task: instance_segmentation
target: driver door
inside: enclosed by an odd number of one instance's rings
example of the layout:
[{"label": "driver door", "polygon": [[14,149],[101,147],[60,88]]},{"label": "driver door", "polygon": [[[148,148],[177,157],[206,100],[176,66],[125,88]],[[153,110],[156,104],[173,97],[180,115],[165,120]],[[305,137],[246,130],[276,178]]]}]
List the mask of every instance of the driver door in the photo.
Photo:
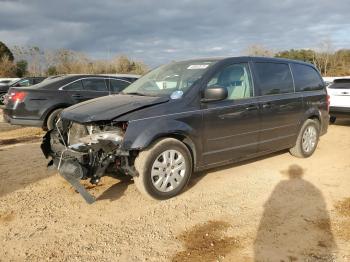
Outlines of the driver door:
[{"label": "driver door", "polygon": [[213,165],[240,159],[257,153],[258,138],[260,125],[258,104],[257,100],[254,96],[254,89],[251,74],[248,63],[234,63],[218,70],[214,77],[208,82],[207,86],[218,86],[225,87],[228,91],[228,97],[224,100],[204,103],[200,106],[204,109],[203,117],[204,125],[203,148],[203,160],[205,166]]}]

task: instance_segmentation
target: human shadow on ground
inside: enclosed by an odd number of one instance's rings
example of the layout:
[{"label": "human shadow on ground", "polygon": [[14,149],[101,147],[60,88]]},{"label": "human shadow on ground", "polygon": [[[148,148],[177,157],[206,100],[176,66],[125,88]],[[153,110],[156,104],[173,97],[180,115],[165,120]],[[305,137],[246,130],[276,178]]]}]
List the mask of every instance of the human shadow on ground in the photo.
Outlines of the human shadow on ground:
[{"label": "human shadow on ground", "polygon": [[311,183],[303,179],[304,170],[299,165],[291,165],[287,171],[280,172],[288,178],[279,182],[264,205],[264,211],[258,229],[254,245],[254,261],[335,261],[336,246],[330,224],[330,219],[322,192]]}]

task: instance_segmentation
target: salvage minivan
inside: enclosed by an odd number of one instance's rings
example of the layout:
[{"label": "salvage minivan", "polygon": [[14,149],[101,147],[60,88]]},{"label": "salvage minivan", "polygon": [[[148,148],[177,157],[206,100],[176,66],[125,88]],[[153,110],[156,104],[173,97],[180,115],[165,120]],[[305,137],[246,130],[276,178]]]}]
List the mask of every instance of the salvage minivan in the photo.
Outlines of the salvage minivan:
[{"label": "salvage minivan", "polygon": [[88,193],[80,183],[80,179],[89,179],[92,184],[97,184],[102,176],[120,173],[132,177],[138,189],[146,195],[156,199],[168,199],[183,191],[193,172],[276,152],[287,148],[293,156],[305,158],[311,156],[317,147],[319,137],[327,132],[329,117],[329,101],[324,83],[319,72],[313,65],[303,62],[283,59],[250,57],[234,57],[219,59],[198,59],[171,63],[158,67],[129,86],[121,94],[94,99],[69,107],[63,111],[57,123],[57,128],[46,133],[41,147],[46,157],[52,159],[49,164],[54,165],[62,176],[68,180],[85,199],[89,203],[94,202],[94,197]]}]

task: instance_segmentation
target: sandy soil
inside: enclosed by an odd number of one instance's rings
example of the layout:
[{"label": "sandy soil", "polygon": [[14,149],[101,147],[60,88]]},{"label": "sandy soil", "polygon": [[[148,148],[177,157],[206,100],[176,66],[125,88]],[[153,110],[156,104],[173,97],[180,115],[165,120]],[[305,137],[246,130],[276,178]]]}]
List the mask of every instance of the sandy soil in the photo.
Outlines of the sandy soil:
[{"label": "sandy soil", "polygon": [[41,154],[38,143],[0,146],[0,261],[200,261],[350,261],[350,120],[331,126],[327,135],[322,138],[314,155],[308,159],[296,159],[284,151],[261,158],[193,175],[186,192],[175,198],[163,202],[149,200],[138,193],[132,181],[121,181],[105,177],[99,186],[88,188],[99,200],[90,206],[54,171],[46,171],[46,161]]},{"label": "sandy soil", "polygon": [[41,128],[33,127],[24,127],[13,125],[8,124],[4,122],[2,113],[2,109],[0,107],[0,146],[16,144],[26,142],[38,142],[42,139],[40,138],[45,134],[44,132]]}]

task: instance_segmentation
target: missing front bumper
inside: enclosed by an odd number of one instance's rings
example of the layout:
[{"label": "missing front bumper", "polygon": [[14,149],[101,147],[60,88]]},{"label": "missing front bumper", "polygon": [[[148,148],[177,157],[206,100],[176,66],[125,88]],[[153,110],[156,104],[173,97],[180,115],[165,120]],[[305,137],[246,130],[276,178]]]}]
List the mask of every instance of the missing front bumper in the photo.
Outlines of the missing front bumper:
[{"label": "missing front bumper", "polygon": [[81,179],[90,179],[91,184],[97,184],[102,176],[105,175],[106,169],[111,166],[116,167],[115,163],[121,163],[120,157],[126,158],[129,152],[123,152],[119,150],[119,146],[116,142],[103,139],[97,143],[89,144],[81,144],[81,146],[76,146],[79,144],[74,144],[70,146],[65,138],[69,132],[67,129],[65,131],[55,130],[48,131],[44,137],[41,146],[42,151],[46,158],[52,158],[48,165],[58,169],[59,174],[71,184],[81,195],[87,203],[91,204],[96,200],[94,196],[90,194],[80,182]]},{"label": "missing front bumper", "polygon": [[[77,160],[73,159],[62,159],[62,155],[59,159],[52,150],[51,143],[51,135],[52,131],[48,131],[44,137],[41,146],[42,151],[46,158],[52,157],[52,160],[48,163],[48,167],[57,168],[60,175],[75,188],[89,205],[95,202],[96,198],[88,192],[85,188],[79,181],[87,175],[87,171]],[[63,153],[64,155],[64,150]]]}]

